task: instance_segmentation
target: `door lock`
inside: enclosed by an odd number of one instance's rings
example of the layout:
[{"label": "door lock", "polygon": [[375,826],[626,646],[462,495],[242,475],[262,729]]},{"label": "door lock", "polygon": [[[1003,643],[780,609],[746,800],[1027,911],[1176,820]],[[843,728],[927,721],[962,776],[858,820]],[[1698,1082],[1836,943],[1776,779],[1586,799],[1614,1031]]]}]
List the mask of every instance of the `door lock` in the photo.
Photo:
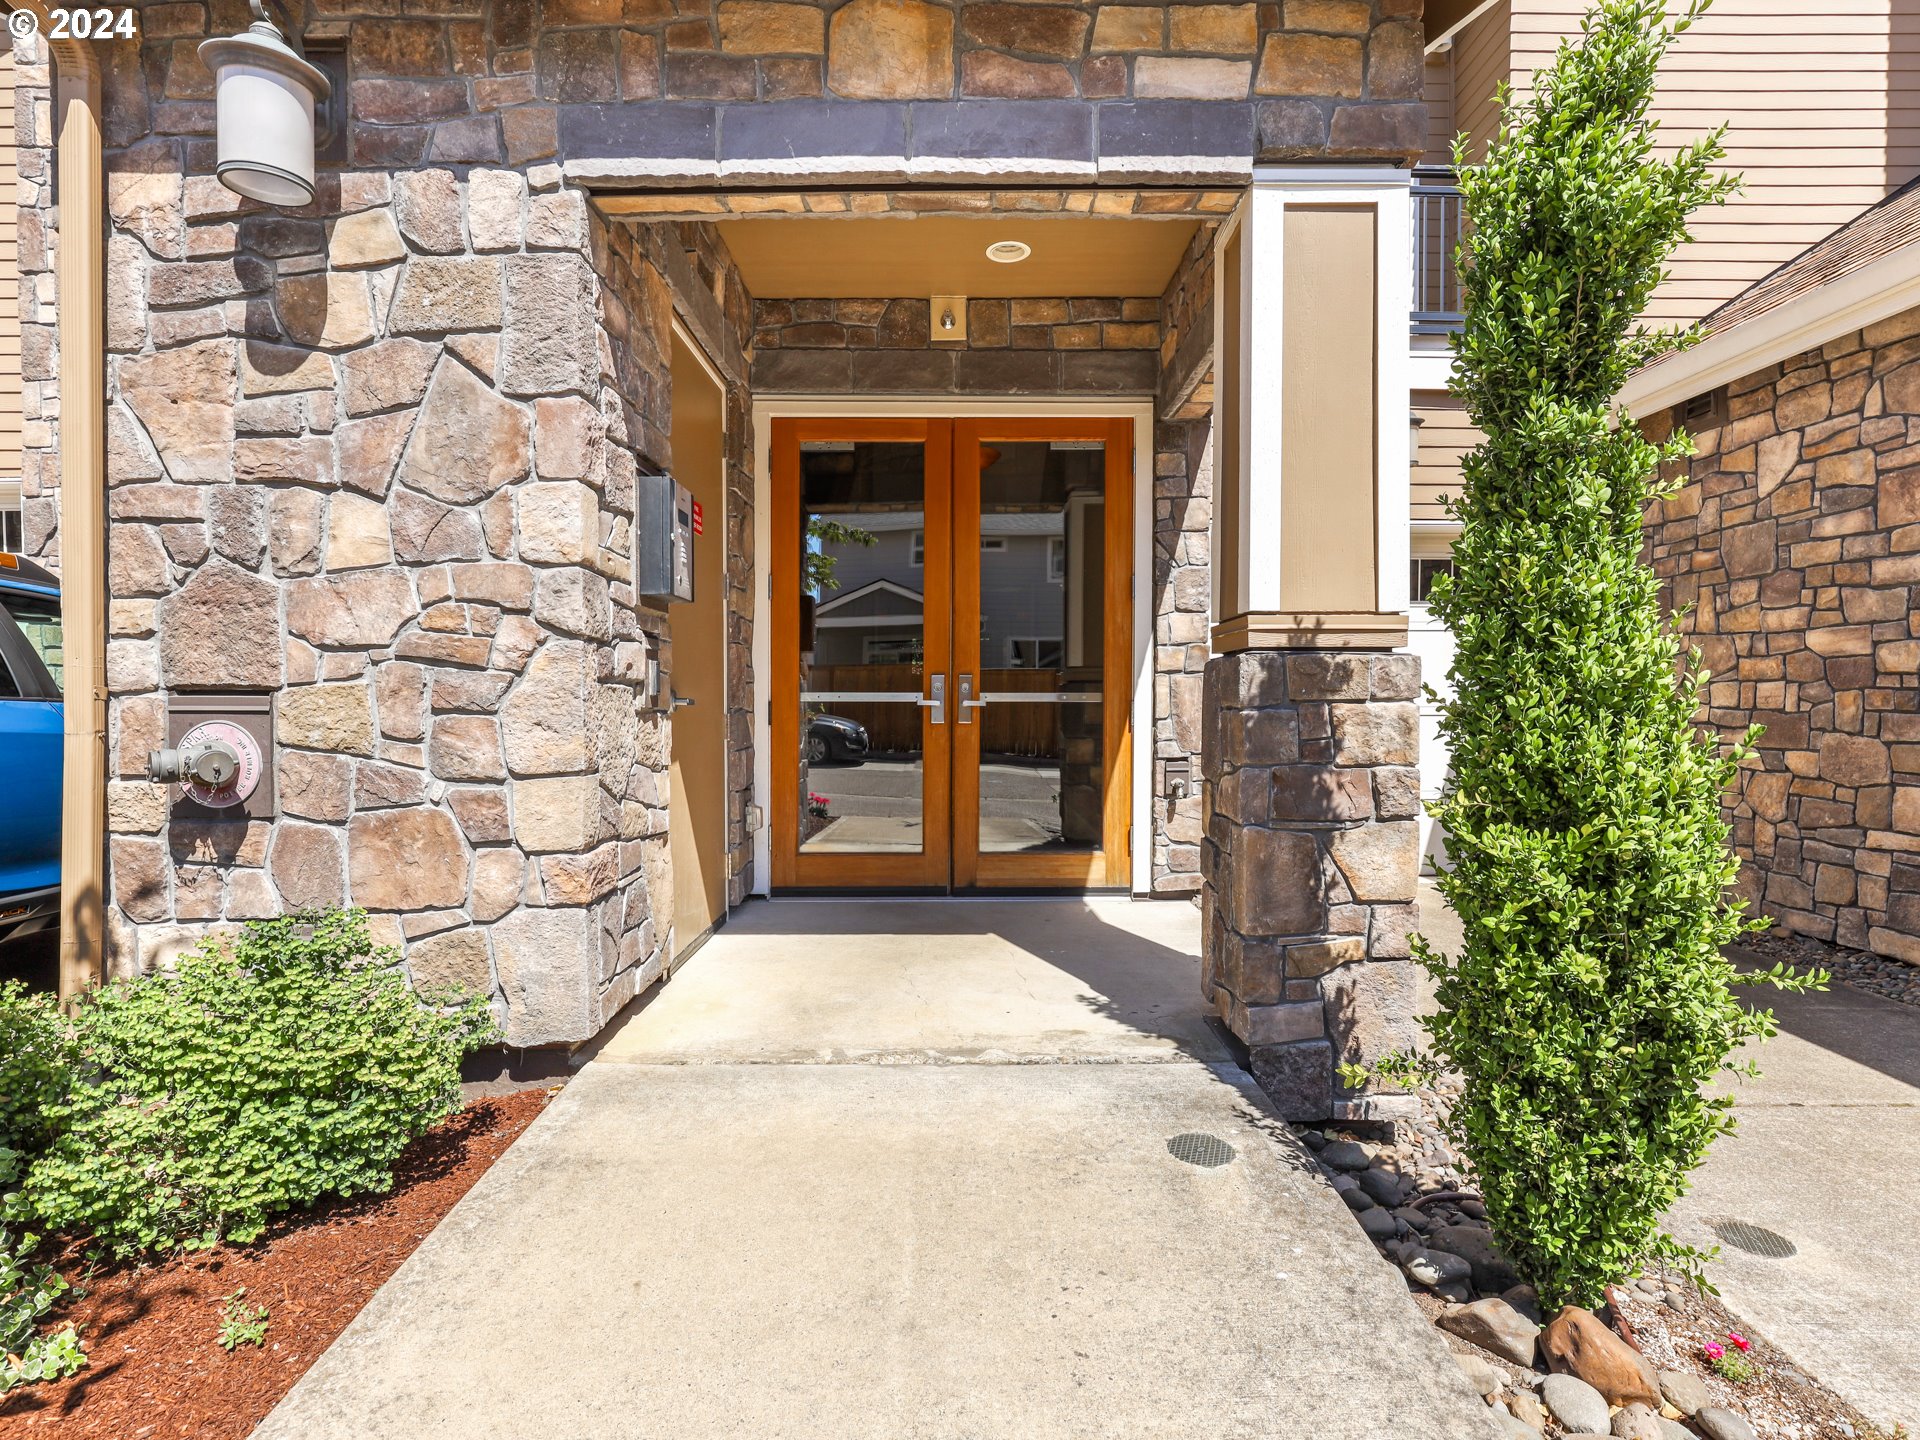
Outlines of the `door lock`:
[{"label": "door lock", "polygon": [[918,706],[931,711],[930,721],[934,725],[941,725],[945,723],[946,678],[944,674],[934,674],[928,677],[929,696],[916,700]]},{"label": "door lock", "polygon": [[962,725],[971,724],[970,710],[984,708],[987,702],[983,699],[973,699],[973,675],[963,673],[958,680],[958,692],[959,714],[956,722]]}]

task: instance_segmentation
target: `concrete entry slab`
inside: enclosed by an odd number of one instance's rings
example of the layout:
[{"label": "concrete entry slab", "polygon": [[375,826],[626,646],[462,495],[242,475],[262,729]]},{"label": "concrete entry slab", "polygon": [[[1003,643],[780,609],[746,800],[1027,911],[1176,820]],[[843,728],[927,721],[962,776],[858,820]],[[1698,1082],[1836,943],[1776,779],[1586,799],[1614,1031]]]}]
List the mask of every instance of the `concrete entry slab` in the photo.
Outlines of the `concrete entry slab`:
[{"label": "concrete entry slab", "polygon": [[[256,1440],[520,1440],[524,1437],[1066,1437],[1488,1437],[1496,1432],[1483,1406],[1307,1156],[1201,1022],[1191,908],[1066,902],[749,906],[608,1045],[466,1198],[258,1430]],[[1235,1157],[1210,1169],[1173,1158],[1168,1141],[1192,1132],[1224,1140]]]},{"label": "concrete entry slab", "polygon": [[676,979],[635,1006],[601,1045],[599,1059],[651,1063],[896,1061],[907,1060],[1030,1062],[1172,1059],[1187,1056],[1223,1062],[1229,1054],[1208,1023],[1198,992],[1199,914],[1190,904],[1089,899],[1019,901],[780,900],[749,905]]}]

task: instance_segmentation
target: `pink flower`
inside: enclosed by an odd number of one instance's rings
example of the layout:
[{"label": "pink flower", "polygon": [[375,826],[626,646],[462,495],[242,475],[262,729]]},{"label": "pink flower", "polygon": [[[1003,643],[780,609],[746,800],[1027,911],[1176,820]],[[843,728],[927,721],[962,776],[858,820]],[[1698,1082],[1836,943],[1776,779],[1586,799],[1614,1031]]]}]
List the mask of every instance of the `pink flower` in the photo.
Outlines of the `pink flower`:
[{"label": "pink flower", "polygon": [[1739,1351],[1745,1352],[1751,1349],[1749,1341],[1736,1332],[1729,1332],[1727,1338]]},{"label": "pink flower", "polygon": [[1720,1360],[1724,1355],[1724,1347],[1716,1342],[1708,1341],[1702,1346],[1704,1354],[1711,1360]]}]

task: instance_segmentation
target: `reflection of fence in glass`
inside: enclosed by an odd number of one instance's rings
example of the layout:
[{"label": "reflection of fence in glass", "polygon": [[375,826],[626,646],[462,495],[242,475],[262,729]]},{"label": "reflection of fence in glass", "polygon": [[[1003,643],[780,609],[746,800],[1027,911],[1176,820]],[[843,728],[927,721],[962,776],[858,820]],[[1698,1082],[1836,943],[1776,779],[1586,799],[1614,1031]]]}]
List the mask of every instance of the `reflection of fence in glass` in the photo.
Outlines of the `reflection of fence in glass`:
[{"label": "reflection of fence in glass", "polygon": [[[1058,759],[1061,753],[1059,706],[1053,703],[994,703],[973,712],[973,723],[982,725],[981,748],[987,754]],[[921,749],[921,711],[901,705],[852,702],[834,702],[809,706],[853,719],[868,729],[870,751],[899,754]],[[921,668],[910,665],[839,665],[812,667],[807,684],[808,691],[898,692],[919,694],[924,688]],[[1058,671],[1022,669],[988,669],[982,673],[980,688],[982,692],[1055,692],[1063,688]]]}]

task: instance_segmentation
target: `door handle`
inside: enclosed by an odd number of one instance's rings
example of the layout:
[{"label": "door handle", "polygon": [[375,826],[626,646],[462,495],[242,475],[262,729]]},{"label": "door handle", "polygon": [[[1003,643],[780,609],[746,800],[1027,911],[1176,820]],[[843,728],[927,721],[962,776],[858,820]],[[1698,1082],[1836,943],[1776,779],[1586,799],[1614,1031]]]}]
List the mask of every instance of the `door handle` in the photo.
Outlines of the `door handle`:
[{"label": "door handle", "polygon": [[945,674],[935,674],[928,677],[929,695],[915,701],[919,707],[931,710],[931,723],[935,725],[945,724]]},{"label": "door handle", "polygon": [[956,723],[963,725],[971,723],[970,710],[984,708],[987,702],[982,699],[973,699],[973,678],[971,674],[962,674],[958,680],[958,694],[959,712]]}]

